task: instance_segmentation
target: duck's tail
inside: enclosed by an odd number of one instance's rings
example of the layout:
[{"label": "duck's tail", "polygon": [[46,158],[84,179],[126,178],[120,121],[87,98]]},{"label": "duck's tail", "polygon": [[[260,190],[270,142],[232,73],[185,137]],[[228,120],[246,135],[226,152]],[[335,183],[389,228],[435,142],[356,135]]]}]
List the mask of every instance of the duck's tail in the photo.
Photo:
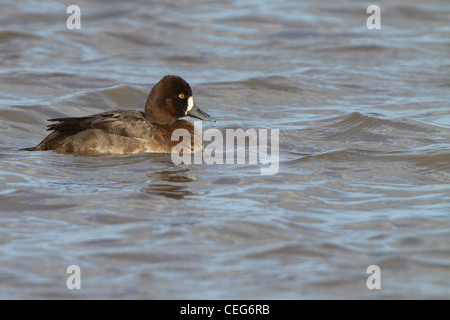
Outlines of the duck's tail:
[{"label": "duck's tail", "polygon": [[24,148],[18,149],[21,151],[43,151],[48,149],[44,148],[40,143],[40,145],[33,147]]}]

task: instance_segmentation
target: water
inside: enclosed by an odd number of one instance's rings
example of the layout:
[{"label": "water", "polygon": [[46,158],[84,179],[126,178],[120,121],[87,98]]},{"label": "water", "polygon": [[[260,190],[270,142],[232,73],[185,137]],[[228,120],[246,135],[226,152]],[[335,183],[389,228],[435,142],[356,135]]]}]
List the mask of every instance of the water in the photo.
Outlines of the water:
[{"label": "water", "polygon": [[[136,1],[76,1],[81,9],[81,30],[66,29],[67,9],[72,1],[3,1],[0,19],[0,180],[0,299],[126,298],[131,299],[389,299],[450,299],[450,222],[449,217],[450,145],[449,78],[450,54],[449,1],[391,1],[381,4],[381,30],[367,30],[367,5],[359,1],[174,1],[154,2]],[[44,138],[47,118],[85,115],[121,108],[142,110],[150,88],[165,74],[179,74],[192,85],[196,103],[219,122],[202,124],[204,128],[280,129],[280,163],[277,175],[261,176],[261,164],[175,165],[168,154],[142,154],[114,157],[66,155],[53,152],[25,152],[18,149],[35,145]],[[69,290],[66,285],[68,265],[79,265],[81,272],[81,290]],[[381,289],[369,290],[366,285],[369,265],[379,265],[381,272]]]}]

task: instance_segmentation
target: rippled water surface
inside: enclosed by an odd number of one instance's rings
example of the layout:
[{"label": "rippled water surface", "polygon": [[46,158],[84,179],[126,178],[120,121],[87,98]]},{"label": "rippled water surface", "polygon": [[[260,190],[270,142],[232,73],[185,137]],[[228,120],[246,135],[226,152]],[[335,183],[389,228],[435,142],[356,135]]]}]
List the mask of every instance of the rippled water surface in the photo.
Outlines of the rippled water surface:
[{"label": "rippled water surface", "polygon": [[[381,30],[369,30],[366,26],[368,2],[360,1],[149,1],[76,1],[81,9],[81,30],[68,30],[66,10],[71,1],[3,1],[0,16],[0,299],[90,298],[163,299],[295,299],[326,298],[362,299],[450,298],[450,214],[449,195],[450,169],[450,5],[448,1],[381,1]],[[19,151],[39,143],[45,136],[46,118],[80,116],[121,108],[142,110],[150,88],[165,74],[179,74],[192,85],[197,105],[218,119],[216,123],[203,123],[203,128],[279,129],[279,172],[274,175],[260,175],[261,164],[175,165],[169,155],[154,154],[102,157]],[[69,290],[66,285],[68,265],[79,265],[81,272],[81,290]],[[369,290],[366,285],[369,265],[379,265],[381,272],[381,289]]]}]

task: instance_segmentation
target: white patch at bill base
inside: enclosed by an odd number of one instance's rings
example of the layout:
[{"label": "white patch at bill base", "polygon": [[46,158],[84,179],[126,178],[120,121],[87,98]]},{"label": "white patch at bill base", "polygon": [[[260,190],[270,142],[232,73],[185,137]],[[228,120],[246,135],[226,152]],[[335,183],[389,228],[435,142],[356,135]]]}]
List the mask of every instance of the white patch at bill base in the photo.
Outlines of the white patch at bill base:
[{"label": "white patch at bill base", "polygon": [[193,97],[191,95],[188,99],[188,104],[186,112],[186,114],[190,111],[191,111],[194,105]]}]

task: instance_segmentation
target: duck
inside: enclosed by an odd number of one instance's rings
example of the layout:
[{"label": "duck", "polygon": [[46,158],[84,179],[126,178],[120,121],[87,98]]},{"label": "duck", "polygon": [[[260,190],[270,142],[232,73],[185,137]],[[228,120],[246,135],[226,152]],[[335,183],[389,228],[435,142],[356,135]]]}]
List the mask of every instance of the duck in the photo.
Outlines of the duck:
[{"label": "duck", "polygon": [[53,131],[48,135],[37,146],[23,149],[29,151],[39,151],[54,150],[61,153],[90,154],[97,155],[120,155],[136,153],[171,153],[181,141],[171,141],[172,133],[178,129],[185,129],[189,132],[191,139],[187,142],[183,139],[182,143],[189,144],[182,147],[183,152],[194,152],[201,151],[204,147],[201,131],[196,129],[192,122],[180,118],[187,116],[207,121],[217,121],[213,117],[198,108],[194,101],[191,86],[178,75],[166,75],[151,89],[145,104],[145,112],[134,110],[115,110],[82,117],[73,117],[48,119],[52,124],[48,125],[47,131]]}]

